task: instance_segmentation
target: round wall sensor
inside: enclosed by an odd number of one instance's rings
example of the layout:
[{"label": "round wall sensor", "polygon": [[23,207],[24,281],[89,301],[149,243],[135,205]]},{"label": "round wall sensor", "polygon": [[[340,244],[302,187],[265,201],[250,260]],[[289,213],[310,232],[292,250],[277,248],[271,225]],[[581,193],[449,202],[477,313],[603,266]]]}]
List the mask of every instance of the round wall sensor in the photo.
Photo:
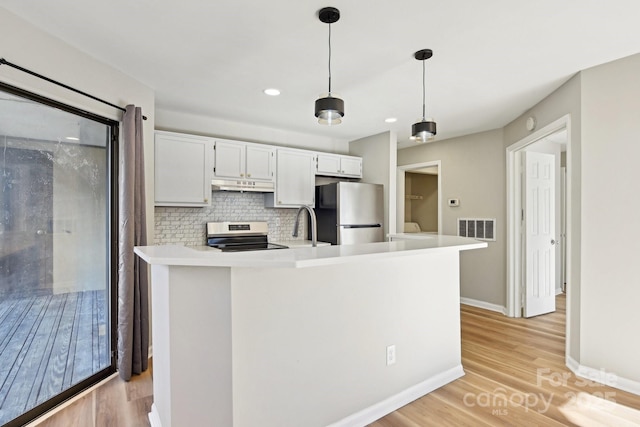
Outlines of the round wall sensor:
[{"label": "round wall sensor", "polygon": [[526,129],[530,131],[531,131],[535,128],[536,124],[536,119],[533,117],[528,117],[526,121]]}]

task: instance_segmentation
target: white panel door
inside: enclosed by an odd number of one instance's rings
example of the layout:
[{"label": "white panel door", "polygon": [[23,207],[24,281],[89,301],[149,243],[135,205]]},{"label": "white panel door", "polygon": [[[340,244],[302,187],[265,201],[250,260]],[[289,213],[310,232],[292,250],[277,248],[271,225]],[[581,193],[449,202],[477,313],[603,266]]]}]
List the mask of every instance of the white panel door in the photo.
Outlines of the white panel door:
[{"label": "white panel door", "polygon": [[524,152],[524,227],[525,231],[524,242],[525,252],[524,269],[525,288],[524,317],[530,317],[555,311],[555,247],[556,240],[555,231],[555,157],[551,154],[531,152]]}]

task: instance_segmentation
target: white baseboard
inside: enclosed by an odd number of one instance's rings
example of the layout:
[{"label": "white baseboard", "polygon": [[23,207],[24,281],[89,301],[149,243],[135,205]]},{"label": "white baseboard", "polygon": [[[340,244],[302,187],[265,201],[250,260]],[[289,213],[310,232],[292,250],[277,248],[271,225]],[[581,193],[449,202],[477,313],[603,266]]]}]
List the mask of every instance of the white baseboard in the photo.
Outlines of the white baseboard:
[{"label": "white baseboard", "polygon": [[561,287],[557,287],[559,288],[556,288],[555,293],[556,296],[562,294],[563,292]]},{"label": "white baseboard", "polygon": [[[371,423],[438,388],[443,386],[463,376],[464,372],[461,364],[453,368],[436,375],[393,396],[355,413],[328,426],[329,427],[346,427],[365,426]],[[158,427],[153,425],[151,427]]]},{"label": "white baseboard", "polygon": [[155,403],[153,403],[151,407],[151,411],[148,415],[151,427],[162,427],[159,415]]},{"label": "white baseboard", "polygon": [[621,377],[613,373],[605,372],[600,369],[596,369],[586,366],[580,364],[568,355],[566,357],[566,365],[576,376],[605,384],[614,388],[638,395],[640,395],[640,382]]},{"label": "white baseboard", "polygon": [[463,297],[460,298],[460,303],[463,304],[492,311],[501,313],[506,316],[507,315],[507,311],[506,307],[495,304],[469,298]]}]

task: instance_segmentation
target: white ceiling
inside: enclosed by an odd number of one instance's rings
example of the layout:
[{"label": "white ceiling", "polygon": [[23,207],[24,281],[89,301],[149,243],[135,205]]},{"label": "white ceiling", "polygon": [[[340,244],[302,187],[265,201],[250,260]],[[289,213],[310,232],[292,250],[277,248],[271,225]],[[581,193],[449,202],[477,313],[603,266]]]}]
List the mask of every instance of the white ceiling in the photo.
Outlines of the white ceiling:
[{"label": "white ceiling", "polygon": [[[348,140],[352,140],[391,129],[397,130],[399,145],[407,146],[411,125],[422,116],[422,67],[412,56],[417,49],[430,48],[435,54],[427,63],[427,115],[437,121],[439,140],[502,127],[531,107],[580,70],[640,52],[640,2],[634,0],[540,0],[527,2],[515,0],[453,0],[449,1],[419,0],[379,1],[219,0],[206,2],[195,0],[58,0],[45,6],[38,1],[0,0],[0,6],[155,89],[156,107]],[[314,100],[327,89],[328,25],[317,20],[317,11],[326,5],[340,8],[342,18],[332,26],[332,89],[345,99],[345,117],[341,126],[319,126],[314,116]],[[280,97],[268,97],[261,92],[270,86],[282,90]],[[395,124],[384,123],[386,117],[397,117]]]}]

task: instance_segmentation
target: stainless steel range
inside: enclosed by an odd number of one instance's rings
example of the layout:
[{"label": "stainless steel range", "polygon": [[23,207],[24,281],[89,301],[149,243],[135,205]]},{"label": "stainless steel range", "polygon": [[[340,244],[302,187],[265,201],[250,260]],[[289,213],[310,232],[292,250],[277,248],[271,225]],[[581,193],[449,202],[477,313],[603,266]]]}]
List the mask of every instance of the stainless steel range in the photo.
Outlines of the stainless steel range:
[{"label": "stainless steel range", "polygon": [[287,246],[269,243],[267,238],[268,232],[268,226],[266,222],[210,222],[206,224],[207,246],[214,247],[219,249],[224,252],[232,252],[261,250],[284,249],[288,248]]}]

